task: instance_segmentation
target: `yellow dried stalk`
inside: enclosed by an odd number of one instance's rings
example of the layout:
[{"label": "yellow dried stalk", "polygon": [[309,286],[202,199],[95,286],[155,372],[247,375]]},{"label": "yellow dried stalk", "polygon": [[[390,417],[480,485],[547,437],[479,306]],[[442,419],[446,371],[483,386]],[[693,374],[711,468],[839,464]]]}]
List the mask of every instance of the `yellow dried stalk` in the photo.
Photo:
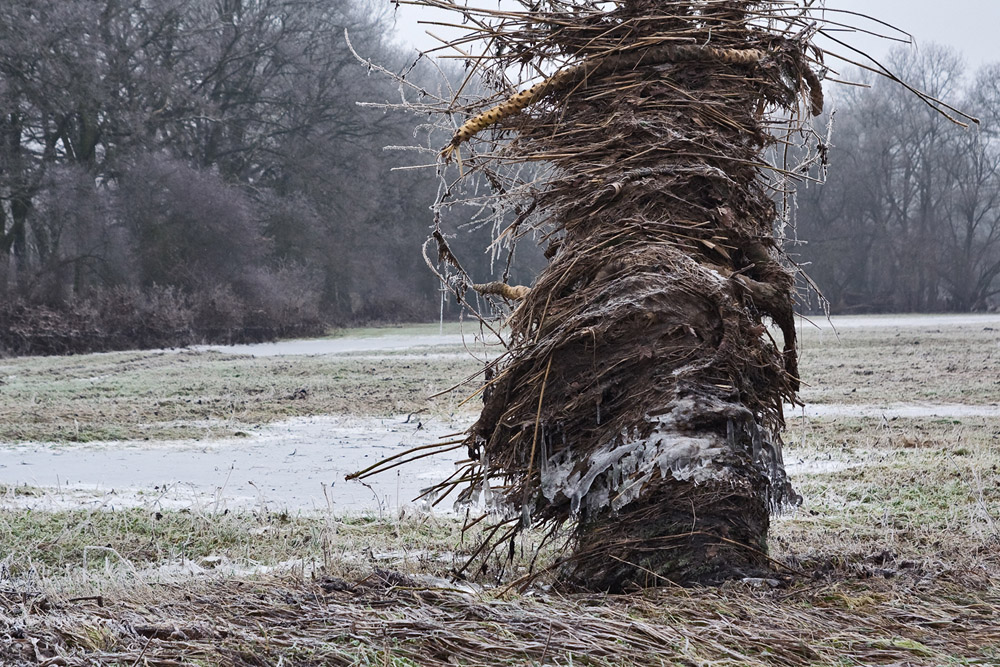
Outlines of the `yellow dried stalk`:
[{"label": "yellow dried stalk", "polygon": [[475,116],[464,123],[455,134],[449,144],[442,152],[442,156],[446,159],[462,144],[486,128],[508,117],[515,115],[538,100],[548,92],[559,86],[579,70],[585,67],[585,62],[567,69],[563,70],[525,90],[520,91],[500,104],[489,109]]},{"label": "yellow dried stalk", "polygon": [[819,77],[810,69],[806,69],[804,73],[804,79],[808,85],[811,110],[812,115],[819,116],[822,112],[825,104],[824,95]]},{"label": "yellow dried stalk", "polygon": [[727,64],[740,64],[744,65],[753,64],[762,61],[766,54],[762,49],[732,49],[709,47],[674,46],[677,51],[677,59],[690,59],[699,56],[707,60],[712,60]]},{"label": "yellow dried stalk", "polygon": [[490,126],[519,113],[539,100],[545,95],[569,83],[583,79],[589,74],[602,72],[640,63],[649,64],[671,60],[689,60],[700,59],[714,61],[726,64],[747,65],[760,62],[767,54],[761,49],[730,49],[685,45],[656,47],[632,53],[593,58],[562,70],[527,89],[520,91],[503,102],[467,120],[456,132],[451,141],[440,154],[447,161],[460,145]]},{"label": "yellow dried stalk", "polygon": [[491,282],[484,284],[476,284],[472,285],[473,289],[480,294],[485,295],[498,295],[510,300],[517,301],[526,297],[530,293],[531,288],[521,285],[512,286],[501,282]]}]

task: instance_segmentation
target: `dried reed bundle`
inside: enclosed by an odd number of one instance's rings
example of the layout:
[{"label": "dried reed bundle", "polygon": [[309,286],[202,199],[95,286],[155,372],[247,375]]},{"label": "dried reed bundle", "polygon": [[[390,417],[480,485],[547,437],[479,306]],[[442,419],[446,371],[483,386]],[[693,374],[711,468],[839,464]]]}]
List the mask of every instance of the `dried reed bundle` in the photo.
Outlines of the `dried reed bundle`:
[{"label": "dried reed bundle", "polygon": [[[464,175],[483,174],[495,189],[494,210],[517,215],[497,238],[510,243],[534,228],[548,241],[548,265],[531,288],[472,284],[438,231],[438,259],[452,273],[442,276],[463,300],[467,288],[517,301],[510,318],[509,355],[488,370],[482,413],[465,440],[472,464],[459,475],[464,502],[485,495],[490,510],[503,516],[499,541],[536,522],[575,525],[575,552],[563,569],[563,579],[592,589],[615,590],[663,582],[714,582],[767,569],[766,540],[770,510],[797,499],[784,474],[781,451],[782,405],[795,402],[799,385],[794,314],[795,275],[780,246],[784,218],[776,202],[786,200],[791,183],[822,161],[823,149],[794,168],[773,158],[797,143],[823,144],[808,128],[808,118],[823,111],[824,51],[811,42],[830,20],[813,3],[788,0],[650,0],[522,2],[522,11],[478,9],[446,0],[415,0],[415,4],[453,9],[474,32],[450,44],[483,80],[497,84],[498,94],[464,105],[459,94],[427,108],[467,116],[440,154],[444,162],[460,157]],[[505,79],[515,71],[537,82],[512,95]],[[508,167],[523,164],[543,165],[528,182]],[[485,43],[484,55],[473,59],[464,47]],[[439,214],[458,185],[445,183]],[[436,490],[456,488],[451,479]]]}]

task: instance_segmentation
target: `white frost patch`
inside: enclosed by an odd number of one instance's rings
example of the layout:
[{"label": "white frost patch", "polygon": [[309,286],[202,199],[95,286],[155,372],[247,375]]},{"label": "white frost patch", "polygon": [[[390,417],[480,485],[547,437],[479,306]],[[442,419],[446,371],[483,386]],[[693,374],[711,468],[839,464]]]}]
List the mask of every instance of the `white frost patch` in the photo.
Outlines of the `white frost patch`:
[{"label": "white frost patch", "polygon": [[60,511],[81,509],[92,510],[111,510],[124,507],[147,507],[151,509],[187,509],[198,507],[213,510],[213,500],[191,485],[180,482],[146,489],[131,489],[125,488],[108,490],[97,485],[80,484],[75,486],[60,486],[56,488],[10,487],[5,494],[0,494],[0,506],[12,509],[29,509],[39,511]]},{"label": "white frost patch", "polygon": [[[141,580],[147,583],[174,583],[197,577],[215,577],[228,578],[246,576],[258,576],[276,572],[299,570],[306,574],[312,573],[313,564],[300,559],[287,560],[271,565],[248,564],[235,562],[224,556],[209,556],[195,561],[184,558],[176,559],[135,570],[134,574]],[[107,558],[108,567],[116,564],[113,558]]]},{"label": "white frost patch", "polygon": [[428,352],[416,354],[412,353],[392,354],[353,354],[345,356],[345,360],[370,361],[388,361],[392,362],[405,361],[468,361],[473,358],[482,362],[492,361],[500,357],[501,353],[472,348],[472,352],[465,350],[458,352],[442,352],[438,353]]},{"label": "white frost patch", "polygon": [[789,477],[793,479],[797,476],[804,475],[820,475],[833,473],[864,465],[866,461],[856,460],[850,461],[840,458],[835,458],[831,456],[823,457],[802,457],[785,462],[785,470]]},{"label": "white frost patch", "polygon": [[[344,477],[389,456],[417,446],[442,441],[445,436],[465,430],[468,425],[424,418],[420,426],[401,417],[381,419],[344,417],[311,417],[292,419],[249,430],[246,437],[206,441],[130,441],[77,444],[44,443],[9,445],[0,444],[0,484],[9,488],[0,498],[0,505],[56,509],[75,507],[111,508],[135,505],[155,509],[190,507],[213,511],[242,507],[343,512],[397,512],[429,486],[453,473],[456,452],[428,457],[361,482],[346,482]],[[16,488],[24,486],[46,490],[43,495],[25,495]]]}]

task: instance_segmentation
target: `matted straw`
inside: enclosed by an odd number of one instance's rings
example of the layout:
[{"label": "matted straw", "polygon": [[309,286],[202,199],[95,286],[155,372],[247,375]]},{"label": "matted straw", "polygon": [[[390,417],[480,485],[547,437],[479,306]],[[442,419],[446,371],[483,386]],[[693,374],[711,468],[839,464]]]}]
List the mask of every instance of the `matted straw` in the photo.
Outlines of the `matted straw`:
[{"label": "matted straw", "polygon": [[[546,239],[548,264],[531,287],[476,283],[462,268],[438,227],[434,237],[440,278],[466,303],[469,289],[510,302],[508,353],[487,367],[483,411],[465,439],[470,461],[460,475],[433,488],[435,494],[461,487],[460,502],[483,501],[500,519],[494,540],[513,539],[519,529],[537,523],[575,525],[575,557],[568,559],[562,578],[591,589],[618,590],[659,580],[710,582],[767,570],[766,539],[769,512],[797,498],[786,477],[781,456],[782,405],[796,402],[799,384],[794,313],[796,272],[781,247],[790,190],[815,167],[823,168],[824,139],[810,130],[809,119],[822,111],[827,52],[813,43],[834,21],[816,3],[787,0],[642,0],[521,3],[520,11],[482,9],[443,0],[416,0],[415,4],[455,10],[472,34],[445,45],[461,54],[473,75],[496,85],[498,93],[463,102],[462,89],[428,107],[464,118],[439,154],[443,193],[436,207],[437,221],[451,207],[462,182],[483,175],[496,194],[467,198],[496,212],[498,244],[512,244],[532,230]],[[442,165],[457,163],[460,177],[451,182]],[[507,82],[515,73],[528,81],[519,92]],[[469,55],[474,44],[486,44],[482,56]],[[518,165],[535,165],[529,177]]]}]

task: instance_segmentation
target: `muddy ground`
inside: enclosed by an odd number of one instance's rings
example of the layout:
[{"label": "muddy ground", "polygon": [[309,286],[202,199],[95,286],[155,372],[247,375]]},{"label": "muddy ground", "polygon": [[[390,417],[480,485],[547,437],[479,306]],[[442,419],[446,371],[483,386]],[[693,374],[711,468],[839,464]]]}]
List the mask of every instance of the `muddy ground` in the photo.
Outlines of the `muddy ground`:
[{"label": "muddy ground", "polygon": [[529,572],[539,535],[526,534],[512,565],[460,572],[481,528],[461,533],[463,517],[447,500],[433,509],[411,500],[428,481],[455,468],[448,456],[426,459],[362,486],[343,482],[344,472],[408,447],[442,440],[474,419],[473,383],[434,400],[426,398],[472,377],[497,347],[427,327],[281,345],[0,360],[0,664],[397,664],[540,664],[887,665],[1000,664],[1000,316],[920,317],[850,318],[802,326],[805,407],[789,408],[786,460],[804,503],[775,520],[770,547],[775,563],[774,580],[751,580],[709,590],[664,588],[621,597],[583,596],[553,589],[545,567],[559,552],[548,548],[533,565],[539,577],[510,586]]}]

